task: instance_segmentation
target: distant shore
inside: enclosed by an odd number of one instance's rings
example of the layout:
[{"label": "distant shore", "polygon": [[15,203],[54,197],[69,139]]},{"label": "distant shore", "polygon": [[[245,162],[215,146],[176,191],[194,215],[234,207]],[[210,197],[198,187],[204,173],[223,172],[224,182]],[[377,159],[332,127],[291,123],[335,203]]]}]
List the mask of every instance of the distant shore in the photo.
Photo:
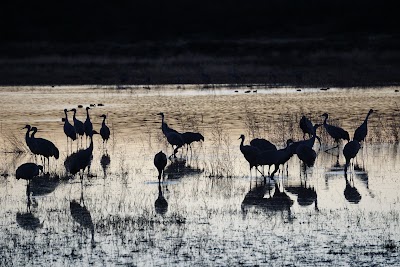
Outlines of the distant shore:
[{"label": "distant shore", "polygon": [[175,42],[161,43],[144,42],[135,44],[100,43],[88,44],[9,43],[0,45],[0,85],[73,85],[84,84],[113,85],[138,84],[143,85],[166,84],[261,84],[305,87],[332,86],[350,87],[355,86],[383,86],[400,84],[400,51],[399,40],[390,36],[379,36],[372,38],[366,37],[348,40],[319,38],[297,39],[217,40],[207,41],[180,40]]}]

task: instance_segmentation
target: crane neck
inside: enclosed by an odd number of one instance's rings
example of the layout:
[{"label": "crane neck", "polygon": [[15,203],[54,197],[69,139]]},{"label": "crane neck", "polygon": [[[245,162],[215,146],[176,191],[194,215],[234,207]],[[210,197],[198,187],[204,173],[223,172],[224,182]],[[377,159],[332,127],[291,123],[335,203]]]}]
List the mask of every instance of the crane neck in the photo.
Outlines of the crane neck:
[{"label": "crane neck", "polygon": [[64,110],[65,116],[65,121],[67,122],[68,121],[68,117],[67,112],[68,111]]},{"label": "crane neck", "polygon": [[76,110],[74,110],[73,116],[73,120],[77,119],[76,118]]},{"label": "crane neck", "polygon": [[89,113],[89,109],[86,109],[87,117],[87,119],[90,119]]},{"label": "crane neck", "polygon": [[368,120],[370,115],[372,114],[369,112],[366,117],[364,121],[366,124]]},{"label": "crane neck", "polygon": [[106,126],[105,125],[105,123],[106,117],[103,117],[102,125]]},{"label": "crane neck", "polygon": [[29,133],[31,129],[30,126],[27,130],[25,138],[27,143],[30,141]]},{"label": "crane neck", "polygon": [[328,116],[325,116],[325,118],[323,124],[326,125],[327,123]]},{"label": "crane neck", "polygon": [[38,129],[34,129],[31,135],[31,138],[33,139],[36,137],[34,135],[36,134],[37,130]]}]

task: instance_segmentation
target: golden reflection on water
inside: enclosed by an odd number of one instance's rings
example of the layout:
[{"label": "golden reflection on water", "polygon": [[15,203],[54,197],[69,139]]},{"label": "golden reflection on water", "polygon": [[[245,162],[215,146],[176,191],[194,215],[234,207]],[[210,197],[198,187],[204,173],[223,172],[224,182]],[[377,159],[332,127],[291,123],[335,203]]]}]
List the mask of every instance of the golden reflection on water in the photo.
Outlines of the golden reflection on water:
[{"label": "golden reflection on water", "polygon": [[[118,264],[156,265],[192,263],[204,265],[261,264],[272,261],[277,264],[325,264],[344,265],[353,263],[356,254],[358,264],[368,264],[379,258],[379,262],[390,264],[394,261],[391,245],[400,246],[399,221],[399,185],[397,181],[400,171],[398,147],[398,94],[391,88],[347,89],[334,88],[327,91],[315,89],[303,89],[299,92],[292,88],[266,89],[256,86],[257,92],[244,93],[248,88],[235,88],[201,89],[189,85],[183,90],[170,85],[149,89],[119,89],[108,87],[29,87],[0,89],[0,140],[3,150],[0,156],[0,196],[2,225],[0,263],[31,264]],[[351,135],[364,119],[370,107],[377,111],[370,116],[367,142],[360,151],[356,161],[356,168],[345,177],[343,171],[344,159],[342,153],[334,150],[329,154],[320,150],[314,167],[303,172],[296,155],[288,162],[287,172],[278,175],[279,186],[264,184],[262,179],[249,176],[248,165],[239,149],[239,134],[246,134],[246,145],[252,137],[264,137],[282,147],[287,138],[298,140],[303,138],[297,123],[304,113],[315,122],[322,122],[321,114],[327,112],[330,116],[329,123],[342,125]],[[91,175],[83,178],[82,185],[79,178],[68,179],[65,174],[64,161],[67,156],[66,138],[63,132],[63,109],[100,103],[105,105],[94,107],[89,111],[96,130],[100,129],[103,114],[107,114],[107,123],[111,129],[111,137],[105,151],[99,136],[95,136]],[[60,160],[51,159],[50,176],[61,178],[49,182],[45,190],[41,184],[32,185],[31,208],[27,208],[26,181],[15,179],[15,170],[22,163],[35,160],[29,153],[16,154],[11,152],[17,147],[26,150],[23,128],[27,123],[40,129],[36,136],[51,139],[60,150]],[[153,156],[161,150],[172,153],[161,132],[161,119],[157,114],[164,111],[169,126],[181,131],[200,131],[204,136],[206,142],[193,144],[193,153],[185,151],[178,156],[181,160],[167,165],[166,180],[158,187],[157,171],[153,165]],[[333,142],[320,130],[324,146],[330,146]],[[167,209],[162,209],[157,202],[161,193],[167,204]],[[84,215],[77,215],[71,203],[79,203]],[[292,201],[276,201],[279,190]],[[77,118],[85,121],[85,109],[78,109]],[[28,218],[28,226],[36,226],[29,231],[20,218]]]}]

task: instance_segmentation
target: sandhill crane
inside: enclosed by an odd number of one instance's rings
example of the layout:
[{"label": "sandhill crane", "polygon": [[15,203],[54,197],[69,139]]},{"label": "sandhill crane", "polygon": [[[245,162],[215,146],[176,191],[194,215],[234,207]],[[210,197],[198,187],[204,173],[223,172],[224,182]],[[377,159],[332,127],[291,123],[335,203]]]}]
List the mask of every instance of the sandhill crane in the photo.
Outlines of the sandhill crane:
[{"label": "sandhill crane", "polygon": [[74,108],[70,110],[74,112],[73,116],[74,128],[76,132],[76,134],[78,134],[81,140],[81,144],[82,142],[82,138],[85,133],[84,130],[84,126],[83,122],[77,119],[76,118],[76,114],[77,110]]},{"label": "sandhill crane", "polygon": [[67,114],[68,110],[66,109],[64,109],[64,112],[65,116],[63,129],[65,134],[67,137],[67,148],[68,146],[68,138],[70,138],[72,140],[71,143],[71,151],[72,149],[72,141],[74,141],[75,141],[77,137],[76,136],[76,132],[74,127],[70,124],[68,120],[68,116]]},{"label": "sandhill crane", "polygon": [[305,135],[308,134],[310,138],[313,134],[314,136],[314,130],[312,122],[308,118],[303,115],[301,119],[300,120],[299,125],[303,133],[303,139],[305,139]]},{"label": "sandhill crane", "polygon": [[163,134],[166,135],[166,133],[170,133],[172,132],[179,133],[179,132],[169,127],[167,123],[165,123],[164,118],[164,113],[161,112],[156,115],[160,115],[162,119],[162,128],[161,126]]},{"label": "sandhill crane", "polygon": [[86,137],[86,141],[87,139],[87,137],[91,137],[92,135],[93,130],[93,126],[91,120],[90,121],[89,111],[90,107],[86,107],[86,111],[87,115],[86,119],[84,123],[84,130]]},{"label": "sandhill crane", "polygon": [[296,153],[299,159],[305,164],[309,167],[313,166],[317,155],[315,151],[310,147],[306,145],[302,144],[301,144],[297,147],[296,152]]},{"label": "sandhill crane", "polygon": [[250,145],[243,145],[245,138],[245,137],[243,134],[238,138],[241,139],[240,148],[240,150],[249,164],[250,170],[250,177],[251,175],[251,171],[253,167],[256,167],[257,169],[257,156],[261,151],[256,147],[254,147]]},{"label": "sandhill crane", "polygon": [[[49,166],[49,159],[50,157],[54,157],[56,159],[60,158],[59,157],[59,151],[57,147],[50,141],[46,139],[42,138],[35,138],[35,135],[37,131],[37,127],[32,127],[31,142],[33,142],[34,149],[37,153],[39,155],[43,156],[48,162],[48,168]],[[45,165],[45,159],[44,161],[44,167]]]},{"label": "sandhill crane", "polygon": [[354,158],[357,154],[360,148],[360,145],[358,141],[356,140],[352,140],[346,144],[343,150],[343,154],[344,154],[346,160],[345,169],[344,169],[346,174],[347,170],[347,169],[350,163],[350,160]]},{"label": "sandhill crane", "polygon": [[[82,149],[74,153],[67,157],[64,163],[64,165],[67,171],[73,175],[74,175],[81,171],[82,169],[82,175],[87,167],[89,168],[92,159],[93,149],[93,135],[95,134],[99,134],[94,130],[93,129],[92,134],[89,135],[90,139],[90,144],[88,148],[84,149]],[[83,178],[81,175],[81,179]]]},{"label": "sandhill crane", "polygon": [[372,111],[374,110],[370,109],[364,121],[355,131],[353,139],[359,142],[365,141],[364,140],[366,136],[368,131],[367,124],[369,116],[374,112]]},{"label": "sandhill crane", "polygon": [[204,141],[204,138],[202,134],[195,132],[185,132],[181,134],[182,138],[184,142],[187,147],[187,151],[190,146],[190,148],[192,152],[191,143],[196,142]]},{"label": "sandhill crane", "polygon": [[346,140],[348,141],[350,140],[348,132],[343,129],[339,127],[327,124],[328,115],[329,114],[325,113],[321,116],[325,118],[323,123],[324,127],[330,136],[334,139],[337,146],[331,148],[326,150],[326,151],[339,146],[339,143],[340,139]]},{"label": "sandhill crane", "polygon": [[29,134],[31,130],[31,126],[30,125],[27,125],[21,129],[27,129],[27,131],[25,137],[26,143],[31,152],[35,155],[35,159],[37,154],[34,152],[35,148],[33,143]]},{"label": "sandhill crane", "polygon": [[273,150],[277,150],[276,146],[269,141],[265,139],[261,138],[255,138],[250,141],[250,145],[256,147],[261,151]]},{"label": "sandhill crane", "polygon": [[16,179],[23,179],[28,181],[28,183],[37,176],[39,175],[39,172],[43,172],[43,166],[35,164],[36,163],[24,163],[17,168],[16,173]]},{"label": "sandhill crane", "polygon": [[256,161],[256,165],[266,165],[270,168],[271,165],[274,165],[275,167],[274,171],[273,171],[270,176],[272,179],[274,175],[278,170],[280,165],[284,164],[292,157],[293,153],[291,146],[293,142],[290,138],[286,143],[287,144],[286,148],[281,149],[277,150],[272,150],[264,151],[260,153],[256,156],[257,160]]},{"label": "sandhill crane", "polygon": [[167,163],[167,159],[166,154],[161,151],[157,153],[154,158],[154,164],[158,171],[158,178],[160,181],[163,172]]},{"label": "sandhill crane", "polygon": [[296,154],[296,151],[299,146],[302,145],[309,146],[307,147],[313,148],[315,141],[316,138],[318,140],[320,145],[321,145],[320,137],[317,136],[316,133],[317,128],[321,126],[321,124],[315,124],[313,127],[312,133],[312,137],[306,140],[298,141],[294,142],[291,144],[292,152]]},{"label": "sandhill crane", "polygon": [[100,130],[100,134],[103,140],[103,146],[106,141],[106,144],[110,136],[110,130],[108,126],[106,125],[105,121],[107,117],[104,113],[103,115],[99,116],[103,118],[102,125]]},{"label": "sandhill crane", "polygon": [[183,146],[185,143],[182,137],[182,134],[173,129],[169,127],[168,127],[167,123],[164,122],[164,115],[163,113],[159,113],[156,115],[161,115],[162,119],[162,131],[164,135],[167,139],[168,143],[172,146],[173,150],[173,154],[169,157],[173,156],[176,157],[176,154],[179,148]]}]

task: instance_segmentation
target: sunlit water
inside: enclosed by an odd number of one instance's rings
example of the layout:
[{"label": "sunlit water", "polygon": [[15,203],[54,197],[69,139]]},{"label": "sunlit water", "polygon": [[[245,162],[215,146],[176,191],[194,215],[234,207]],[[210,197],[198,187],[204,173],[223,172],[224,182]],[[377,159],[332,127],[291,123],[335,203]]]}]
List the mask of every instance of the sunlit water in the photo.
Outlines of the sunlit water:
[{"label": "sunlit water", "polygon": [[[0,141],[2,145],[0,172],[1,229],[0,234],[0,265],[34,266],[45,265],[183,265],[211,265],[344,266],[397,265],[399,260],[400,232],[399,213],[400,209],[399,188],[400,161],[398,144],[399,112],[397,103],[400,99],[394,88],[348,89],[333,88],[329,90],[284,88],[266,89],[261,86],[210,89],[191,85],[144,89],[139,87],[126,88],[104,87],[29,87],[0,89]],[[344,159],[341,148],[327,153],[323,150],[333,144],[321,128],[318,132],[323,142],[315,166],[304,171],[297,156],[292,157],[283,171],[271,182],[249,172],[248,165],[239,149],[239,134],[245,134],[247,143],[253,137],[264,137],[282,147],[286,139],[303,139],[298,123],[302,113],[321,123],[321,113],[330,113],[330,122],[339,124],[352,134],[364,119],[370,107],[377,111],[370,116],[368,137],[346,179],[343,169]],[[95,130],[100,130],[102,113],[108,116],[107,124],[111,127],[111,138],[104,149],[100,136],[95,136],[93,158],[89,175],[71,177],[65,173],[64,161],[71,152],[63,131],[63,110],[96,104],[90,111]],[[43,177],[32,183],[29,199],[26,192],[27,181],[15,179],[15,170],[22,163],[35,161],[25,145],[23,128],[27,123],[40,129],[36,136],[52,140],[60,150],[60,159],[50,159],[50,177]],[[161,150],[172,153],[161,132],[161,119],[157,112],[164,112],[168,125],[179,131],[199,131],[205,136],[205,143],[194,143],[192,152],[184,150],[178,153],[178,160],[169,161],[164,180],[159,188],[153,156]],[[290,198],[277,201],[277,187]],[[77,112],[78,119],[85,121],[84,107]],[[72,144],[72,152],[76,151],[77,141]],[[19,154],[13,152],[21,149],[26,151]],[[86,148],[85,138],[82,147]]]}]

